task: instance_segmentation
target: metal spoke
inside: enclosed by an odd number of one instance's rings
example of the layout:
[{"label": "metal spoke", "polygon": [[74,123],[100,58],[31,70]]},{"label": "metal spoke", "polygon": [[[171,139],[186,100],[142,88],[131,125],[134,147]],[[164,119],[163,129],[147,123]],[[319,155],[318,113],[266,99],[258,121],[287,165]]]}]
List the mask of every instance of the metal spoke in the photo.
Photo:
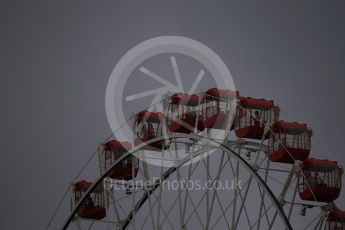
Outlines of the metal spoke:
[{"label": "metal spoke", "polygon": [[314,218],[307,224],[305,228],[302,229],[305,230],[312,226],[313,223],[324,214],[322,213],[319,214],[319,215]]},{"label": "metal spoke", "polygon": [[[264,212],[264,216],[265,214],[266,220],[268,225],[271,226],[269,219],[268,212],[266,208],[266,206],[264,202],[265,195],[265,191],[262,191],[260,186],[258,183],[258,187],[260,195],[262,201],[262,205]],[[259,215],[259,224],[260,222],[261,217]],[[272,223],[273,225],[273,222]],[[271,227],[270,228],[271,230]]]},{"label": "metal spoke", "polygon": [[[245,198],[244,200],[240,191],[238,194],[236,193],[236,196],[239,195],[240,198],[242,203],[241,202],[241,207],[239,212],[236,219],[236,211],[233,211],[233,219],[232,228],[235,229],[237,228],[238,222],[240,218],[242,210],[244,209],[246,217],[248,223],[250,228],[251,228],[251,224],[247,212],[245,205]],[[233,166],[230,160],[229,164],[230,164],[233,175],[237,175],[239,174],[238,172],[239,168],[238,161],[236,164],[236,173]],[[247,188],[246,195],[247,196],[250,186],[252,178],[251,176],[248,181],[249,181],[249,184]],[[236,181],[237,183],[238,178],[238,175],[237,177]],[[236,191],[237,191],[238,187],[237,189],[237,184],[236,185]],[[236,201],[237,200],[233,201],[236,202]]]},{"label": "metal spoke", "polygon": [[[212,225],[211,230],[215,228],[215,227],[222,217],[224,217],[226,219],[225,213],[231,208],[233,204],[233,200],[229,203],[227,207],[224,210],[221,204],[221,202],[218,196],[216,195],[217,198],[222,210],[222,216],[218,217],[214,224]],[[243,187],[242,188],[242,189],[246,188],[247,189],[250,183],[249,184],[249,180],[247,180]],[[231,229],[230,227],[227,228]],[[229,223],[228,225],[230,226]]]},{"label": "metal spoke", "polygon": [[[232,221],[232,229],[236,228],[235,227],[236,212],[237,204],[237,199],[238,191],[237,184],[236,184],[234,192],[234,202],[233,206]],[[237,182],[239,175],[239,163],[237,160],[236,165],[236,173],[233,173],[234,177],[235,177],[235,181]],[[232,166],[230,162],[231,168]]]},{"label": "metal spoke", "polygon": [[[183,225],[186,223],[184,223],[186,211],[186,204],[187,200],[188,188],[185,192],[185,194],[183,208],[182,221]],[[191,173],[192,165],[191,163],[188,167],[189,167],[188,172],[188,177],[187,181],[190,180],[192,172]],[[194,149],[193,145],[192,147],[190,157],[191,162],[193,158]]]},{"label": "metal spoke", "polygon": [[288,219],[290,220],[293,208],[294,208],[294,204],[296,197],[296,196],[298,189],[298,180],[296,180],[296,186],[293,194],[292,203],[291,203],[288,215]]},{"label": "metal spoke", "polygon": [[[207,216],[206,229],[209,229],[210,220],[212,213],[214,203],[216,194],[216,189],[214,189],[210,207],[207,207],[208,210],[208,208],[211,209],[207,211]],[[223,150],[220,162],[218,168],[219,168],[215,181],[219,180],[221,173],[226,164],[226,162],[223,166],[223,162],[225,154]]]},{"label": "metal spoke", "polygon": [[[154,207],[152,205],[151,196],[148,196],[148,201],[150,208],[150,213],[152,225],[153,229],[157,229],[155,225],[154,216],[153,218],[152,211]],[[144,173],[143,172],[145,181],[149,181],[150,178],[148,173],[146,161],[145,160],[143,161],[142,162]],[[144,156],[143,156],[144,158],[146,157]]]},{"label": "metal spoke", "polygon": [[[263,209],[264,205],[265,193],[264,191],[261,199],[261,202],[259,214],[259,218],[261,216]],[[270,164],[270,160],[265,161],[267,162],[266,164],[266,168],[264,180],[267,184],[268,171],[267,169],[268,169]],[[260,229],[261,219],[262,218],[260,218],[258,223],[257,230],[259,230]]]}]

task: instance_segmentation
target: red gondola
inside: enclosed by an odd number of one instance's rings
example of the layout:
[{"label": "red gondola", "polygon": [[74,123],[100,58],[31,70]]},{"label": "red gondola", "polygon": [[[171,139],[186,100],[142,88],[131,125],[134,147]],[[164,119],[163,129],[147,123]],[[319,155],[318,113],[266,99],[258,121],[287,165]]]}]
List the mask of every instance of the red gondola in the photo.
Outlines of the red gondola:
[{"label": "red gondola", "polygon": [[[77,215],[78,217],[88,219],[99,220],[103,219],[106,215],[105,202],[104,194],[102,185],[100,185],[88,196],[87,196],[85,201],[83,202],[81,206],[77,211]],[[88,189],[92,186],[92,183],[84,180],[80,181],[79,181],[74,184],[73,192],[73,196],[72,200],[74,205],[76,205],[83,196]]]},{"label": "red gondola", "polygon": [[301,164],[301,168],[302,172],[299,178],[299,194],[302,200],[306,200],[324,202],[331,202],[338,198],[341,188],[341,177],[343,172],[342,168],[338,165],[336,161],[320,160],[311,158],[306,160]]},{"label": "red gondola", "polygon": [[[239,92],[225,89],[212,88],[205,92],[202,104],[203,120],[203,124],[205,128],[222,129],[226,129],[227,122],[231,119],[229,116],[233,110],[234,112],[236,108],[236,101],[235,99],[239,98]],[[229,129],[232,127],[230,125]]]},{"label": "red gondola", "polygon": [[[242,138],[261,139],[264,134],[264,130],[266,123],[271,124],[275,123],[279,118],[279,107],[275,106],[273,101],[271,100],[260,99],[256,99],[248,97],[242,97],[239,102],[235,120],[235,132],[237,137]],[[264,138],[266,139],[269,137],[268,133]]]},{"label": "red gondola", "polygon": [[273,124],[268,147],[271,161],[275,162],[288,163],[292,163],[296,160],[304,161],[304,160],[308,159],[310,152],[312,131],[308,128],[306,124],[302,124],[294,122],[288,122],[280,121]]},{"label": "red gondola", "polygon": [[325,230],[345,230],[345,211],[341,211],[343,210],[336,209],[336,210],[331,211],[328,216],[327,219],[325,226]]},{"label": "red gondola", "polygon": [[[121,157],[125,154],[132,148],[132,144],[128,142],[120,142],[116,140],[110,140],[104,144],[99,154],[100,169],[102,174],[107,170]],[[130,180],[137,176],[138,168],[138,161],[133,155],[129,155],[118,164],[111,170],[107,176],[113,179],[124,180]]]},{"label": "red gondola", "polygon": [[[161,136],[165,136],[167,132],[166,129],[165,121],[163,113],[159,112],[150,112],[145,110],[140,112],[136,115],[134,127],[135,132],[137,136],[135,141],[135,145],[138,145],[142,143]],[[169,142],[166,140],[150,143],[145,149],[152,150],[157,150],[159,151],[163,149],[167,149],[169,146]]]},{"label": "red gondola", "polygon": [[204,130],[204,127],[202,119],[202,115],[199,109],[199,95],[190,95],[182,93],[176,93],[170,97],[168,108],[168,127],[171,132],[186,133],[190,133],[194,132],[195,125],[197,128],[197,130],[202,131]]}]

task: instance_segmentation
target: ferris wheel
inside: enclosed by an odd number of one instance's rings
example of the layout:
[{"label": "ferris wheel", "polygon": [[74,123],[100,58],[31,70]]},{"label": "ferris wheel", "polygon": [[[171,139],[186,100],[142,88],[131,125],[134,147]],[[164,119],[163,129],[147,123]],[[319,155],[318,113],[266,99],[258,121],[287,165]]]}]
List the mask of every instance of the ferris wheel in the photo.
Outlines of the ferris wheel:
[{"label": "ferris wheel", "polygon": [[[279,106],[273,101],[242,96],[237,90],[223,88],[210,88],[197,93],[178,91],[166,93],[159,102],[133,115],[125,124],[131,128],[133,139],[109,138],[98,146],[97,155],[98,177],[91,182],[86,180],[74,181],[71,186],[71,206],[62,229],[234,229],[345,229],[345,211],[339,210],[334,202],[340,196],[343,170],[338,161],[315,159],[311,156],[312,137],[313,133],[308,124],[281,120]],[[188,52],[179,44],[169,44],[169,52],[179,52],[190,55],[196,55],[192,48]],[[148,50],[139,50],[145,54],[143,58],[161,53],[156,51],[157,46],[146,46]],[[216,74],[210,70],[222,67],[208,63],[210,74]],[[175,61],[174,71],[177,73],[175,55],[171,60]],[[134,64],[138,64],[142,59],[138,58]],[[205,62],[205,58],[194,58]],[[135,70],[131,63],[131,71]]]},{"label": "ferris wheel", "polygon": [[[167,112],[157,112],[141,111],[134,118],[134,128],[137,134],[134,144],[113,140],[108,141],[99,146],[99,163],[101,175],[94,183],[83,181],[76,182],[73,186],[72,211],[65,225],[65,229],[72,224],[80,228],[124,229],[218,229],[222,228],[235,229],[342,229],[344,225],[344,212],[338,210],[333,202],[340,195],[342,168],[337,162],[310,158],[312,130],[305,124],[279,120],[279,107],[269,100],[240,97],[238,92],[227,90],[210,89],[201,95],[174,94],[167,98]],[[227,127],[226,109],[230,109],[233,99],[237,101],[237,110],[230,131],[234,131],[236,138],[225,140],[221,143],[213,139],[207,129]],[[161,161],[161,166],[147,164],[145,158]],[[174,188],[166,187],[169,181],[182,183]],[[119,186],[117,190],[107,188],[103,182]],[[186,110],[185,106],[198,107]],[[192,183],[199,180],[199,187]],[[146,184],[134,183],[145,180]],[[198,95],[204,98],[195,100]],[[175,109],[180,112],[173,115]],[[170,166],[165,168],[164,162]],[[208,183],[209,187],[202,187]]]}]

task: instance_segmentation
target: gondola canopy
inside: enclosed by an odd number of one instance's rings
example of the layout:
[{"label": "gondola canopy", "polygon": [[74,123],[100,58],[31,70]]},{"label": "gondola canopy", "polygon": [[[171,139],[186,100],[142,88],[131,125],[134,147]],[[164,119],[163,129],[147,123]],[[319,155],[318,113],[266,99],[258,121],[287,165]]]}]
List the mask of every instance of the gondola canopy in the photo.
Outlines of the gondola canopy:
[{"label": "gondola canopy", "polygon": [[335,209],[330,212],[327,218],[325,226],[325,230],[345,230],[345,211],[339,209]]},{"label": "gondola canopy", "polygon": [[275,105],[272,100],[259,99],[255,99],[250,97],[241,97],[237,108],[235,122],[235,132],[237,137],[242,138],[259,139],[259,140],[263,138],[266,139],[269,137],[269,133],[265,134],[265,125],[271,125],[279,119],[279,107]]},{"label": "gondola canopy", "polygon": [[110,169],[114,163],[118,163],[108,172],[107,176],[113,179],[122,180],[130,180],[137,176],[138,168],[138,160],[131,154],[124,158],[119,162],[117,162],[125,154],[132,148],[132,144],[128,142],[121,142],[117,140],[110,140],[103,144],[100,149],[99,154],[99,159],[101,174]]},{"label": "gondola canopy", "polygon": [[[135,145],[138,145],[151,140],[157,137],[166,136],[167,132],[165,119],[163,113],[159,112],[150,112],[145,110],[136,114],[134,128],[136,134]],[[169,146],[169,142],[166,140],[163,140],[151,143],[150,143],[145,147],[145,149],[161,151],[163,149],[167,149]]]},{"label": "gondola canopy", "polygon": [[203,132],[204,128],[201,111],[199,106],[200,102],[199,96],[194,94],[192,95],[181,93],[175,93],[169,98],[168,107],[168,127],[171,132],[182,133],[192,133],[196,129]]},{"label": "gondola canopy", "polygon": [[237,98],[239,98],[239,92],[226,89],[211,88],[205,92],[203,97],[202,108],[202,114],[203,124],[205,128],[220,129],[231,129],[233,125],[229,123],[232,122],[234,117],[230,117],[236,110]]},{"label": "gondola canopy", "polygon": [[[91,193],[91,194],[87,196],[85,200],[77,211],[77,216],[80,218],[88,219],[99,220],[103,219],[106,215],[105,202],[103,189],[102,185],[96,187]],[[72,208],[79,202],[86,192],[92,185],[92,183],[84,180],[83,180],[76,182],[73,187],[72,206],[73,204]]]},{"label": "gondola canopy", "polygon": [[279,121],[279,122],[274,123],[271,130],[268,148],[271,161],[275,162],[286,163],[293,163],[297,160],[303,161],[308,159],[310,153],[311,145],[311,140],[312,132],[310,128],[306,124],[302,123],[292,122]]},{"label": "gondola canopy", "polygon": [[338,198],[341,190],[341,177],[343,173],[342,167],[335,161],[323,160],[315,159],[311,158],[306,160],[302,163],[300,167],[302,172],[299,178],[299,194],[302,200],[306,200],[324,202],[331,202]]}]

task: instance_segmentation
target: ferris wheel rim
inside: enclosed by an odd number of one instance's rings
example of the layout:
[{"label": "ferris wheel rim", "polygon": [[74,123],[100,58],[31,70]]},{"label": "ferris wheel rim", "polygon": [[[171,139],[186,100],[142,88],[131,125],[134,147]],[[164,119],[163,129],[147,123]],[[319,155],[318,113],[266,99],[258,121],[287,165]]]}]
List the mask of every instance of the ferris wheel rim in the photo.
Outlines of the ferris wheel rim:
[{"label": "ferris wheel rim", "polygon": [[[174,139],[181,138],[188,138],[199,141],[205,140],[213,144],[215,148],[219,148],[228,153],[229,153],[249,172],[267,193],[268,196],[274,206],[286,228],[287,229],[292,229],[290,222],[277,198],[263,179],[252,167],[249,163],[238,154],[223,143],[220,143],[208,137],[201,136],[196,134],[185,134],[179,133],[177,134],[169,134],[165,136],[160,136],[150,140],[142,143],[136,146],[125,154],[123,155],[101,175],[100,175],[75,206],[66,220],[64,224],[62,229],[67,229],[71,223],[75,216],[78,210],[87,197],[103,180],[110,171],[120,163],[120,162],[131,154],[135,153],[141,150],[152,143],[164,140],[168,138]],[[191,158],[186,158],[174,167],[170,167],[164,174],[167,174],[166,177],[162,177],[164,180],[170,176],[176,169],[184,165]],[[136,211],[139,210],[151,193],[161,185],[159,184],[153,188],[155,189],[146,191],[141,199],[137,202],[136,207],[138,203],[139,205]],[[124,223],[122,229],[126,227],[130,222],[133,216],[133,210],[131,210]],[[197,157],[201,154],[193,156],[193,157]]]}]

